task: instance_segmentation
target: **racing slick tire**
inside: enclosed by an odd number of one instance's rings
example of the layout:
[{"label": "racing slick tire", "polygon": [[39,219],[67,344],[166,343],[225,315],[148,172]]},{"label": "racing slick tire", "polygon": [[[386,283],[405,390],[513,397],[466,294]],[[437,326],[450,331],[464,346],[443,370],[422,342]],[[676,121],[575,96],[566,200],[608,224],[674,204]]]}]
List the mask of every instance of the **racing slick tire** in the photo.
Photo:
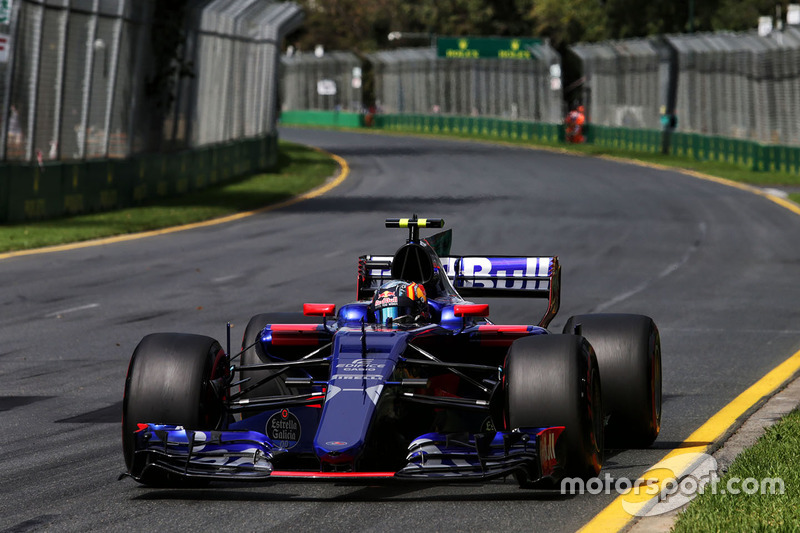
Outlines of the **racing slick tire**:
[{"label": "racing slick tire", "polygon": [[609,447],[624,448],[637,448],[650,446],[659,434],[661,421],[662,386],[661,377],[661,353],[659,332],[653,320],[647,316],[631,314],[595,314],[572,316],[565,325],[564,332],[580,334],[587,339],[594,349],[598,361],[603,388],[603,404],[607,418],[606,443]]},{"label": "racing slick tire", "polygon": [[129,364],[125,385],[122,419],[122,431],[123,451],[128,471],[142,484],[159,486],[183,484],[177,477],[157,468],[146,469],[142,472],[131,472],[134,466],[134,435],[138,423],[154,423],[178,425],[193,429],[208,430],[220,429],[225,419],[224,398],[229,380],[229,360],[219,343],[212,338],[200,335],[172,333],[158,333],[145,336],[135,349]]},{"label": "racing slick tire", "polygon": [[[266,325],[274,322],[274,316],[269,314],[258,314],[251,318],[245,330],[242,343],[243,352],[240,359],[242,366],[271,362],[264,352],[261,344],[256,342],[258,336]],[[241,395],[242,398],[248,398],[283,395],[288,395],[290,392],[282,377],[279,376]],[[248,382],[241,384],[241,391],[245,390],[259,381],[275,373],[271,370],[239,370],[239,379],[251,378]]]},{"label": "racing slick tire", "polygon": [[[603,457],[603,426],[601,396],[601,383],[598,365],[591,347],[581,336],[549,334],[522,338],[512,343],[505,360],[505,422],[507,428],[562,426],[566,428],[557,441],[557,452],[562,468],[560,473],[566,476],[587,479],[597,475],[602,465]],[[517,479],[522,487],[536,487],[535,480],[521,474]]]}]

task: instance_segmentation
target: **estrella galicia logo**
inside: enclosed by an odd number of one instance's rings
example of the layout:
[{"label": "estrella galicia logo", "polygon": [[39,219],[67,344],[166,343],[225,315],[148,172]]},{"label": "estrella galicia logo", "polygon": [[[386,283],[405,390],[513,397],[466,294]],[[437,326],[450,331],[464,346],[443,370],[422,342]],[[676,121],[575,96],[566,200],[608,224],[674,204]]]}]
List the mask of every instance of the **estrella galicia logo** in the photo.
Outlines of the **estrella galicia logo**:
[{"label": "estrella galicia logo", "polygon": [[266,424],[265,433],[276,445],[288,449],[293,447],[299,442],[301,435],[301,426],[298,418],[287,409],[284,409],[270,416]]}]

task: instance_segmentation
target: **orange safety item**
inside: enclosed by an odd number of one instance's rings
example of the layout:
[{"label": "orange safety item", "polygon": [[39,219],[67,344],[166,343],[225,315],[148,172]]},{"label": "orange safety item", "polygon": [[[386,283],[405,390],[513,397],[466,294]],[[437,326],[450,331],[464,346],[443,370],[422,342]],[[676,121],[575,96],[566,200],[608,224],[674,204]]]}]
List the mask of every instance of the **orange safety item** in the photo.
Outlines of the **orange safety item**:
[{"label": "orange safety item", "polygon": [[579,106],[570,112],[565,119],[566,139],[568,143],[581,143],[585,142],[585,138],[583,134],[583,129],[585,122],[584,106]]}]

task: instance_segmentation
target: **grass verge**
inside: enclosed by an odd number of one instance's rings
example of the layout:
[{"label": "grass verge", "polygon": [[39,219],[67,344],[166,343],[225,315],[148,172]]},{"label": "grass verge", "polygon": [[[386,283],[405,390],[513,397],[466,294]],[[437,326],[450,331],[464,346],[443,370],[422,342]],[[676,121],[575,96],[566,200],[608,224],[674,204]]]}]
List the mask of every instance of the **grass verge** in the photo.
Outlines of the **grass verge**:
[{"label": "grass verge", "polygon": [[[795,410],[777,424],[769,428],[753,447],[746,450],[734,460],[728,471],[716,485],[716,495],[707,484],[704,493],[697,496],[686,510],[680,514],[673,530],[677,533],[686,533],[700,531],[747,531],[751,532],[784,531],[800,531],[800,458],[797,453],[800,448],[800,411]],[[769,479],[780,478],[783,482],[784,494],[770,494],[770,486],[776,486]],[[728,487],[729,481],[735,490],[741,490],[739,494],[732,494]],[[757,491],[751,495],[744,491],[751,492],[757,486]]]},{"label": "grass verge", "polygon": [[113,211],[19,224],[0,225],[0,252],[4,252],[55,245],[139,232],[202,221],[263,207],[286,200],[320,185],[337,170],[338,166],[327,154],[303,146],[281,142],[277,168],[273,172],[255,175],[243,179],[212,187],[184,196],[151,200],[141,206]]}]

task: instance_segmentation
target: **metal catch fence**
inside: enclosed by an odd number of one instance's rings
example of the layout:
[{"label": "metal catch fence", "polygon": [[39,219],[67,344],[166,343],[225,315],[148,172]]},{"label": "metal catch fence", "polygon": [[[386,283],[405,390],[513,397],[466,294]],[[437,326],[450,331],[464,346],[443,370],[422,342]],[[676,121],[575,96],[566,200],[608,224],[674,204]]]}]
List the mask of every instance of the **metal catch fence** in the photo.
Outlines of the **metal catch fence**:
[{"label": "metal catch fence", "polygon": [[[274,132],[278,103],[277,75],[280,40],[302,22],[302,12],[296,4],[256,0],[190,0],[184,20],[168,21],[160,20],[158,0],[14,0],[9,24],[0,24],[0,35],[8,35],[11,52],[4,62],[0,60],[0,161],[58,161],[129,157],[133,154],[199,146]],[[164,49],[154,50],[153,34],[186,34],[186,41],[177,41],[164,63]]]},{"label": "metal catch fence", "polygon": [[679,131],[683,131],[754,140],[765,143],[782,144],[800,144],[800,130],[796,110],[800,108],[800,30],[790,26],[785,30],[763,37],[754,32],[739,34],[706,34],[694,36],[668,36],[667,40],[677,50],[679,70],[677,109]]},{"label": "metal catch fence", "polygon": [[546,42],[531,50],[532,59],[521,60],[440,58],[432,48],[411,48],[377,52],[367,55],[364,61],[349,52],[326,52],[321,58],[310,54],[299,54],[282,58],[283,110],[339,110],[361,111],[363,105],[362,74],[372,77],[376,107],[382,113],[434,114],[493,117],[555,123],[563,119],[560,88],[552,89],[551,66],[560,64],[560,56]]},{"label": "metal catch fence", "polygon": [[800,27],[789,26],[762,37],[756,31],[739,33],[724,32],[697,34],[669,35],[657,38],[575,45],[570,48],[582,61],[584,74],[584,95],[591,123],[604,126],[650,129],[658,129],[665,113],[674,114],[677,120],[675,131],[757,141],[762,143],[792,145],[800,145],[800,122],[795,111],[800,108]]},{"label": "metal catch fence", "polygon": [[354,53],[334,51],[325,53],[321,58],[309,53],[298,53],[281,58],[282,75],[282,110],[339,110],[360,112],[362,108],[362,62]]},{"label": "metal catch fence", "polygon": [[632,128],[658,128],[660,119],[659,108],[659,54],[654,42],[650,40],[638,39],[632,40],[574,45],[571,49],[583,62],[584,90],[584,101],[580,102],[585,105],[590,122],[594,124]]},{"label": "metal catch fence", "polygon": [[438,58],[435,50],[429,48],[407,49],[375,53],[367,56],[374,66],[376,104],[380,112],[438,114],[469,116],[487,116],[549,123],[560,122],[562,118],[561,92],[551,87],[551,66],[561,63],[559,55],[549,44],[544,43],[531,50],[532,59],[525,60]]}]

